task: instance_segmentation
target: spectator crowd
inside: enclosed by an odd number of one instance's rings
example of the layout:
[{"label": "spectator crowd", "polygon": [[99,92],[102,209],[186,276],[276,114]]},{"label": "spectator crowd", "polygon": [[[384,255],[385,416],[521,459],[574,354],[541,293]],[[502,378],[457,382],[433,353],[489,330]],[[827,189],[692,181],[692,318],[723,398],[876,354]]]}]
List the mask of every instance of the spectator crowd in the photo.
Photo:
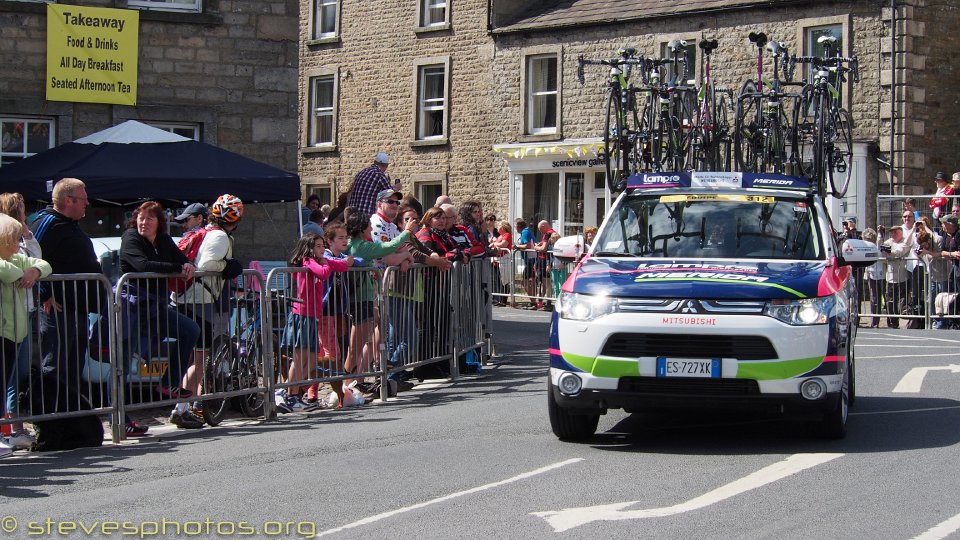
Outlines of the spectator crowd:
[{"label": "spectator crowd", "polygon": [[[245,208],[241,199],[225,193],[210,204],[195,201],[174,217],[156,200],[137,205],[119,243],[119,269],[125,277],[109,291],[100,280],[102,269],[89,237],[79,228],[90,202],[82,179],[63,178],[54,185],[51,206],[36,213],[28,223],[24,199],[18,194],[0,194],[0,310],[3,314],[1,363],[6,435],[0,442],[0,458],[38,444],[34,433],[16,417],[88,409],[111,402],[110,381],[96,390],[90,379],[91,342],[109,294],[119,299],[120,362],[138,356],[145,364],[163,353],[169,365],[143,393],[175,403],[168,419],[180,429],[198,429],[204,425],[205,361],[217,345],[216,336],[230,335],[242,265],[234,257],[233,233],[241,224]],[[365,401],[380,389],[363,377],[379,369],[381,339],[391,369],[412,364],[413,370],[392,369],[390,393],[412,388],[412,380],[448,376],[448,362],[422,362],[438,356],[451,338],[452,297],[460,293],[448,277],[454,264],[483,259],[493,268],[488,281],[458,284],[476,293],[472,298],[501,305],[512,276],[514,253],[522,250],[523,286],[530,299],[528,309],[552,310],[549,300],[567,276],[551,260],[550,249],[559,236],[546,220],[529,227],[521,219],[514,225],[484,212],[480,202],[466,201],[458,205],[443,194],[427,207],[386,175],[390,157],[380,151],[332,208],[313,195],[302,209],[302,235],[285,263],[292,267],[285,300],[277,317],[280,389],[272,396],[277,412],[288,413]],[[149,428],[127,415],[122,421],[126,437],[148,436]],[[44,394],[54,393],[53,403],[38,409],[29,394],[41,379]],[[388,313],[381,314],[375,291],[392,275],[385,287]],[[177,242],[169,233],[168,220],[179,222],[184,235]],[[462,372],[480,369],[466,354],[458,360]],[[316,380],[334,379],[325,401]],[[389,331],[381,336],[380,316],[388,317]],[[144,273],[163,274],[163,278],[138,276]],[[43,280],[52,273],[62,276],[52,281]]]}]

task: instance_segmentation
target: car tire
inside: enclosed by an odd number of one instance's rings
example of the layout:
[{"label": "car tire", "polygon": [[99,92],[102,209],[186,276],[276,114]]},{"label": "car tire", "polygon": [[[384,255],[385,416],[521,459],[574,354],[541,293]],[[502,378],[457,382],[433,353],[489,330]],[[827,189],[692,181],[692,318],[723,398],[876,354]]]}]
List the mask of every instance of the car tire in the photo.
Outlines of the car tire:
[{"label": "car tire", "polygon": [[826,413],[821,421],[817,424],[813,426],[817,436],[824,439],[833,440],[839,440],[844,438],[847,433],[847,423],[849,411],[850,399],[850,382],[851,372],[849,369],[844,372],[844,377],[839,398],[835,407]]},{"label": "car tire", "polygon": [[548,379],[548,409],[551,427],[554,433],[560,440],[569,441],[581,441],[589,439],[595,434],[599,421],[600,413],[590,414],[575,413],[566,408],[562,407],[556,402],[551,384]]}]

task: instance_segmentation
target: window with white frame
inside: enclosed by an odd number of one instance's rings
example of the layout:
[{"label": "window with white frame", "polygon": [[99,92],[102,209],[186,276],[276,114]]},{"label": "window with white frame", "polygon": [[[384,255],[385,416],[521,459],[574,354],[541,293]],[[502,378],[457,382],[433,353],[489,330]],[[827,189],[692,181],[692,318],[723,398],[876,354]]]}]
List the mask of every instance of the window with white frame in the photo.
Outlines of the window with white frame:
[{"label": "window with white frame", "polygon": [[308,145],[316,147],[335,144],[335,124],[336,80],[333,74],[314,77],[310,79],[310,116],[308,140]]},{"label": "window with white frame", "polygon": [[145,122],[150,126],[191,139],[196,141],[200,141],[200,124],[184,123],[150,122]]},{"label": "window with white frame", "polygon": [[53,147],[54,143],[54,120],[46,119],[20,118],[10,117],[0,117],[0,133],[2,137],[0,141],[0,166],[6,166]]},{"label": "window with white frame", "polygon": [[188,12],[198,13],[202,11],[202,0],[128,0],[127,6],[132,9],[151,10],[165,11]]},{"label": "window with white frame", "polygon": [[336,37],[338,34],[339,26],[338,16],[339,0],[314,0],[313,28],[312,39],[323,39]]},{"label": "window with white frame", "polygon": [[419,23],[420,27],[428,27],[442,25],[448,22],[447,16],[449,0],[420,0],[420,19]]},{"label": "window with white frame", "polygon": [[527,121],[528,133],[533,134],[556,133],[557,129],[558,75],[558,60],[555,54],[528,56],[527,65]]},{"label": "window with white frame", "polygon": [[446,112],[447,108],[446,67],[442,65],[427,65],[419,67],[417,130],[417,140],[443,139],[446,135]]}]

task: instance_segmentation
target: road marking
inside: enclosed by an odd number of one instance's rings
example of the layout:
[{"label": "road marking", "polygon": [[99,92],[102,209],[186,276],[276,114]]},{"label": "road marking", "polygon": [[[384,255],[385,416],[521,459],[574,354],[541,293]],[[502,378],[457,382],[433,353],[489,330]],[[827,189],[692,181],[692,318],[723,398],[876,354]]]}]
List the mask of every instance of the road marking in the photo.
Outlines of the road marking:
[{"label": "road marking", "polygon": [[[955,348],[959,342],[948,342],[942,345],[911,345],[910,349],[946,349]],[[881,344],[861,344],[858,339],[857,347],[870,348],[903,348],[903,345]]]},{"label": "road marking", "polygon": [[897,410],[875,411],[849,412],[849,416],[873,415],[888,414],[910,413],[923,412],[929,412],[960,409],[960,405],[956,406],[935,407],[925,408],[907,409]]},{"label": "road marking", "polygon": [[556,511],[534,512],[530,514],[543,518],[552,526],[555,532],[560,532],[596,521],[608,521],[664,517],[700,509],[737,495],[763,486],[815,466],[831,461],[844,455],[839,453],[816,453],[812,454],[795,454],[782,461],[771,465],[738,480],[683,503],[667,507],[624,511],[623,509],[642,501],[634,501],[587,507],[573,508]]},{"label": "road marking", "polygon": [[863,356],[857,355],[856,360],[875,359],[883,359],[906,358],[911,358],[934,357],[941,358],[947,356],[960,356],[960,353],[939,353],[935,354],[919,354],[897,355],[871,356]]},{"label": "road marking", "polygon": [[960,513],[935,526],[921,534],[913,538],[912,540],[939,540],[948,536],[952,533],[960,529]]},{"label": "road marking", "polygon": [[346,525],[321,532],[315,536],[332,535],[346,530],[366,525],[400,514],[471,494],[476,493],[522,480],[557,469],[564,466],[582,461],[584,458],[574,458],[553,464],[503,480],[447,495],[409,506],[374,515]]},{"label": "road marking", "polygon": [[905,374],[892,391],[894,393],[919,393],[921,389],[925,376],[928,371],[948,370],[953,373],[960,373],[960,365],[954,364],[948,366],[926,367],[919,367],[913,368]]}]

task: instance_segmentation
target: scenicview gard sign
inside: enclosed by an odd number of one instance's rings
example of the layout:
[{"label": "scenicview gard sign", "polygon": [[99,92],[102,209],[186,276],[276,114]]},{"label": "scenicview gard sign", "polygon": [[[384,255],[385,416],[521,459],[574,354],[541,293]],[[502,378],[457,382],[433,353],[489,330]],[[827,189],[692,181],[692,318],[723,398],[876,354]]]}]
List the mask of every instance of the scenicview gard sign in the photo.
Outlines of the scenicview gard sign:
[{"label": "scenicview gard sign", "polygon": [[63,101],[136,105],[137,91],[139,12],[134,10],[88,7],[60,4],[47,4],[47,82],[46,99],[53,101]]}]

